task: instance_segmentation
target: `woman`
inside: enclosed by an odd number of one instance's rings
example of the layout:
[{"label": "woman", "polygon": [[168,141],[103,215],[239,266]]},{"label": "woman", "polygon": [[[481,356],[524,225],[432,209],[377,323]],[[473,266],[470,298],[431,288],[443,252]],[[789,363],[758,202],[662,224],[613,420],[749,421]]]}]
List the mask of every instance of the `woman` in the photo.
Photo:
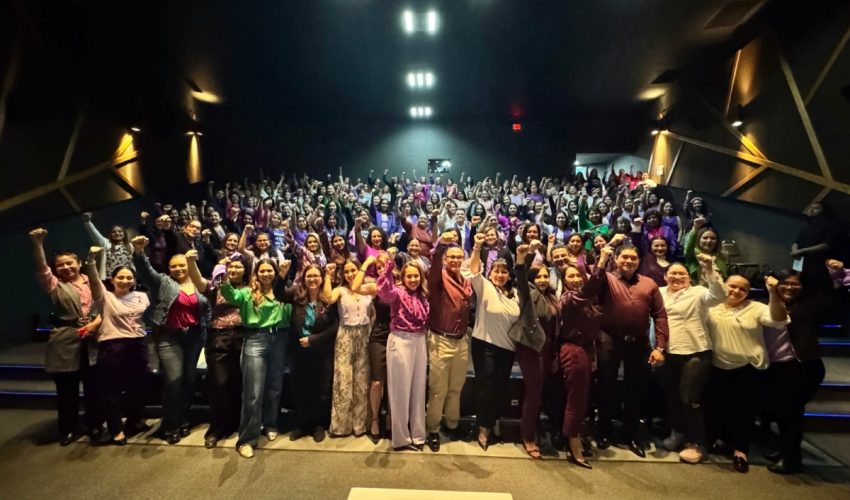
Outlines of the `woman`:
[{"label": "woman", "polygon": [[377,282],[378,296],[390,306],[391,316],[386,358],[388,390],[392,421],[392,446],[395,451],[419,451],[423,449],[426,437],[425,415],[426,375],[428,355],[426,337],[430,307],[427,297],[428,291],[423,269],[414,262],[408,262],[400,269],[401,286],[397,286],[393,277],[395,249],[391,247],[386,265]]},{"label": "woman", "polygon": [[[414,262],[427,272],[430,267],[431,261],[422,254],[422,246],[420,240],[413,238],[407,243],[407,251],[399,254],[403,263]],[[430,257],[430,249],[428,254]]]},{"label": "woman", "polygon": [[[499,237],[499,234],[496,228],[491,226],[485,229],[482,235],[483,242],[478,250],[472,249],[479,253],[479,259],[483,264],[483,270],[484,274],[489,276],[489,272],[496,261],[503,260],[511,267],[513,260],[511,251],[507,248]],[[470,232],[470,236],[474,243],[476,235],[479,235],[474,227]],[[486,227],[487,219],[482,225]]]},{"label": "woman", "polygon": [[657,283],[660,288],[666,285],[666,273],[671,264],[668,240],[661,236],[650,238],[642,231],[642,218],[636,218],[633,224],[631,235],[631,239],[634,245],[638,250],[640,258],[640,263],[638,269],[638,273],[651,279]]},{"label": "woman", "polygon": [[569,221],[566,214],[562,212],[558,212],[555,216],[555,222],[552,233],[555,237],[556,244],[566,244],[569,238],[573,233],[573,229],[569,225]]},{"label": "woman", "polygon": [[[373,227],[368,230],[368,243],[364,239],[360,230],[362,226],[362,221],[357,221],[354,228],[355,240],[355,246],[358,258],[361,262],[366,260],[370,256],[376,256],[386,251],[387,245],[387,237],[385,232],[379,227]],[[367,269],[366,275],[372,278],[377,278],[377,274],[373,265]]]},{"label": "woman", "polygon": [[[110,280],[114,291],[108,291],[99,278],[96,264],[98,255],[103,252],[104,248],[93,246],[86,261],[85,271],[91,285],[93,301],[101,312],[103,321],[97,333],[98,347],[98,374],[104,394],[102,407],[109,432],[109,440],[94,444],[107,444],[126,445],[126,436],[136,434],[147,429],[144,418],[143,388],[148,373],[147,346],[145,342],[145,328],[142,317],[150,303],[146,293],[134,291],[135,275],[131,268],[124,266],[113,268]],[[126,409],[127,427],[122,422],[122,408]]]},{"label": "woman", "polygon": [[[594,357],[594,342],[598,336],[600,312],[593,304],[602,286],[603,282],[596,273],[587,278],[587,274],[580,268],[572,264],[567,264],[563,276],[564,289],[559,299],[559,309],[560,319],[558,333],[559,349],[557,359],[566,392],[566,404],[561,432],[568,440],[568,461],[584,468],[593,468],[583,457],[583,447],[580,432],[581,425],[586,415],[588,397],[592,374],[591,361]],[[613,251],[609,245],[601,252],[600,265],[605,266]]]},{"label": "woman", "polygon": [[326,270],[322,300],[329,305],[339,303],[338,310],[340,318],[340,323],[334,347],[334,369],[331,420],[329,432],[332,437],[343,437],[352,434],[358,437],[366,432],[369,386],[369,364],[368,347],[372,298],[377,294],[375,284],[363,284],[357,291],[352,287],[359,272],[366,273],[368,265],[358,266],[356,261],[350,260],[343,265],[343,284],[332,289],[331,275],[335,269],[335,264],[329,264]]},{"label": "woman", "polygon": [[240,254],[236,253],[233,260],[224,259],[224,263],[214,268],[212,281],[204,279],[197,265],[197,251],[191,250],[186,255],[189,266],[189,275],[196,288],[204,293],[211,305],[211,320],[208,328],[204,354],[208,369],[210,417],[210,424],[205,435],[205,447],[212,450],[219,441],[238,429],[241,410],[242,376],[240,362],[245,332],[238,306],[229,303],[221,293],[220,287],[221,281],[225,274],[232,287],[240,288],[247,286],[245,275],[252,275],[243,262]]},{"label": "woman", "polygon": [[693,228],[685,235],[684,252],[685,263],[690,273],[692,282],[703,286],[708,284],[701,274],[701,268],[697,256],[704,253],[715,258],[715,266],[722,276],[726,277],[728,266],[725,258],[719,251],[720,247],[719,238],[717,232],[711,227],[706,226],[707,220],[702,218],[697,218],[693,223]]},{"label": "woman", "polygon": [[683,225],[680,217],[676,214],[674,204],[669,201],[664,201],[662,205],[662,211],[661,222],[663,226],[670,228],[677,241],[681,241],[683,233]]},{"label": "woman", "polygon": [[82,379],[85,393],[91,396],[85,407],[85,416],[93,442],[100,438],[101,422],[95,404],[96,394],[93,364],[96,351],[91,333],[97,330],[102,320],[93,301],[89,278],[80,274],[80,263],[76,254],[69,251],[58,252],[54,255],[53,269],[47,264],[43,244],[48,230],[37,228],[28,233],[32,243],[38,283],[49,296],[53,306],[51,314],[52,329],[47,343],[45,369],[54,381],[57,397],[58,428],[60,436],[60,445],[67,446],[76,440],[79,405],[79,386]]},{"label": "woman", "polygon": [[[770,362],[765,347],[764,326],[779,328],[788,323],[786,309],[776,290],[777,280],[771,276],[764,280],[770,296],[768,305],[746,299],[750,290],[750,282],[744,277],[734,274],[726,280],[727,294],[726,301],[710,309],[707,322],[713,350],[710,390],[715,423],[714,430],[718,436],[729,438],[734,451],[733,462],[734,469],[743,474],[749,470],[748,456],[754,408],[753,401],[758,395],[757,370],[765,370]],[[713,449],[719,450],[724,447],[716,441]]]},{"label": "woman", "polygon": [[521,432],[525,451],[532,458],[537,459],[542,458],[535,437],[545,381],[551,369],[553,360],[555,331],[557,327],[558,302],[554,291],[549,285],[549,271],[545,266],[533,265],[537,251],[543,244],[536,239],[529,244],[522,244],[517,249],[517,264],[515,268],[522,320],[512,325],[511,338],[517,341],[516,350],[516,357],[522,371],[525,390],[521,419]]},{"label": "woman", "polygon": [[[482,250],[485,240],[485,235],[476,233],[471,257],[462,270],[462,276],[471,282],[476,298],[476,317],[472,335],[471,348],[477,388],[476,419],[478,430],[477,440],[480,447],[486,451],[491,440],[490,434],[505,407],[509,377],[514,358],[515,344],[507,333],[519,317],[520,312],[519,303],[512,286],[509,265],[506,260],[499,259],[493,262],[487,280],[482,276]],[[498,431],[493,433],[498,437]]]},{"label": "woman", "polygon": [[294,255],[298,258],[297,269],[301,270],[306,268],[309,265],[317,265],[324,268],[327,264],[327,259],[322,249],[319,234],[310,232],[306,237],[303,246],[294,241]]},{"label": "woman", "polygon": [[682,263],[674,263],[668,267],[666,275],[667,286],[659,288],[667,311],[669,332],[666,361],[663,370],[671,426],[671,435],[663,441],[663,446],[670,451],[679,451],[680,461],[691,464],[700,463],[705,456],[705,425],[701,404],[703,394],[711,372],[712,347],[706,324],[709,309],[723,302],[726,297],[726,291],[721,276],[714,269],[714,258],[701,253],[698,257],[704,275],[708,282],[708,287],[692,286],[687,268]]},{"label": "woman", "polygon": [[647,210],[642,219],[645,223],[643,224],[644,238],[644,247],[650,247],[649,242],[658,238],[663,238],[667,243],[669,256],[674,256],[678,254],[678,237],[677,232],[667,226],[663,225],[660,213],[655,210]]},{"label": "woman", "polygon": [[245,330],[242,349],[242,408],[236,450],[242,458],[252,458],[261,430],[265,429],[267,439],[274,440],[277,436],[277,417],[280,406],[280,393],[274,386],[278,375],[282,379],[283,372],[275,367],[275,346],[286,343],[286,332],[291,316],[292,306],[281,302],[274,296],[274,287],[278,279],[283,279],[288,271],[290,261],[284,260],[279,269],[272,260],[262,259],[256,264],[248,287],[236,288],[229,282],[229,276],[222,281],[221,295],[229,303],[238,307]]},{"label": "woman", "polygon": [[149,319],[154,328],[154,341],[164,377],[163,392],[163,416],[161,428],[164,440],[170,444],[177,444],[182,437],[187,437],[190,433],[188,414],[194,387],[196,369],[210,312],[208,300],[196,288],[189,277],[186,257],[181,254],[174,255],[169,261],[169,274],[156,273],[143,251],[149,243],[148,237],[138,236],[131,240],[134,250],[133,261],[139,282],[146,286],[153,299],[153,306],[149,311]]},{"label": "woman", "polygon": [[218,264],[223,264],[223,260],[234,253],[238,251],[239,239],[239,235],[231,232],[226,234],[222,240],[220,249],[215,253],[219,260]]},{"label": "woman", "polygon": [[331,382],[333,375],[333,347],[339,324],[337,309],[322,301],[321,296],[324,272],[322,268],[314,264],[309,264],[303,269],[303,273],[295,286],[280,293],[282,286],[278,286],[277,296],[283,299],[292,301],[292,359],[291,372],[293,379],[298,381],[294,388],[296,407],[296,426],[290,434],[289,439],[294,441],[310,433],[317,444],[325,439],[325,430],[328,426],[330,413]]},{"label": "woman", "polygon": [[[769,471],[780,474],[788,474],[801,472],[801,446],[805,407],[817,391],[825,376],[825,368],[821,357],[818,333],[821,318],[825,316],[832,301],[830,294],[822,293],[811,295],[804,294],[800,273],[792,270],[781,270],[776,276],[779,282],[776,287],[779,296],[786,306],[790,322],[783,328],[765,328],[765,339],[770,365],[764,375],[767,414],[777,422],[779,433],[779,452],[764,455],[775,463],[767,467]],[[843,264],[833,260],[839,270]]]},{"label": "woman", "polygon": [[108,239],[99,232],[92,222],[92,213],[88,212],[82,214],[84,226],[94,244],[104,249],[104,258],[100,260],[98,274],[100,280],[106,280],[112,273],[114,269],[122,266],[132,268],[132,249],[125,229],[121,226],[116,225],[111,228]]},{"label": "woman", "polygon": [[[368,345],[370,372],[370,388],[369,393],[370,415],[370,428],[366,435],[375,445],[381,440],[380,421],[381,409],[387,378],[387,344],[390,332],[391,314],[390,305],[383,300],[380,296],[376,296],[373,301],[373,306],[375,312]],[[383,274],[387,260],[386,256],[381,255],[377,259],[373,257],[367,258],[367,262],[373,258],[379,276]],[[351,289],[359,291],[365,277],[364,273],[357,273]],[[390,414],[388,411],[385,427],[388,431],[390,427]],[[395,270],[394,275],[399,272]]]}]

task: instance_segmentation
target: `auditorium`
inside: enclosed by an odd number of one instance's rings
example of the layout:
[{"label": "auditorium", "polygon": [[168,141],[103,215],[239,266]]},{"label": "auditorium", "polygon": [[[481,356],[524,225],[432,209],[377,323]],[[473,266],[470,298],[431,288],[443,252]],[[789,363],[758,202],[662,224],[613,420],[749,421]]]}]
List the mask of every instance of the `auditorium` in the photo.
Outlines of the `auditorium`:
[{"label": "auditorium", "polygon": [[479,500],[603,498],[850,498],[850,140],[850,2],[761,0],[380,0],[113,2],[14,0],[0,4],[0,209],[0,246],[11,277],[0,303],[0,492],[9,499],[176,498]]}]

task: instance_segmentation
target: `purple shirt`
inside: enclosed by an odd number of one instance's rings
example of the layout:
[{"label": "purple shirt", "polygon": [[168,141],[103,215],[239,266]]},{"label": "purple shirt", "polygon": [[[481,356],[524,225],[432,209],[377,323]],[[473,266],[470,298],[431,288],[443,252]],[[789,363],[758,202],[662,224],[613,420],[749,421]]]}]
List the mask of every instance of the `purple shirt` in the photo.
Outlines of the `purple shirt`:
[{"label": "purple shirt", "polygon": [[427,330],[430,307],[427,299],[422,292],[411,293],[406,287],[395,285],[392,273],[394,266],[394,261],[389,259],[382,275],[377,279],[378,295],[381,300],[390,305],[391,315],[390,330],[403,332],[424,334]]},{"label": "purple shirt", "polygon": [[793,361],[797,359],[791,343],[787,327],[776,328],[765,326],[763,330],[764,340],[770,363],[775,363]]}]

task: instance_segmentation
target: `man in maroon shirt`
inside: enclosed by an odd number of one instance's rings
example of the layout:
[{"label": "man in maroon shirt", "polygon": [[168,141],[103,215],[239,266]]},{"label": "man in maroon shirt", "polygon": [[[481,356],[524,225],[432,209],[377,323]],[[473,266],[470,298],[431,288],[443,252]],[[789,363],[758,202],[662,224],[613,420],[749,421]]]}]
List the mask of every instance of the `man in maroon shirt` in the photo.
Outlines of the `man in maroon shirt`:
[{"label": "man in maroon shirt", "polygon": [[[668,336],[667,314],[657,285],[653,280],[637,273],[639,258],[635,246],[621,245],[615,252],[616,271],[607,273],[604,269],[596,269],[596,273],[604,282],[599,294],[599,303],[602,308],[600,336],[597,341],[599,421],[597,432],[597,448],[604,449],[610,446],[609,437],[611,433],[611,415],[618,402],[616,387],[620,362],[624,368],[625,402],[623,420],[624,435],[631,451],[641,457],[645,457],[644,445],[639,439],[639,403],[648,378],[648,372],[645,365],[658,366],[663,365]],[[654,320],[656,345],[647,358],[646,352],[650,349],[649,335],[650,317]],[[607,245],[602,251],[610,254],[615,251]]]},{"label": "man in maroon shirt", "polygon": [[465,256],[463,249],[452,242],[453,230],[442,234],[434,253],[428,276],[430,310],[429,363],[429,395],[426,420],[428,435],[426,442],[432,451],[437,452],[440,447],[439,427],[444,412],[446,425],[450,432],[457,429],[460,413],[460,394],[465,382],[469,363],[469,343],[466,335],[469,324],[471,284],[460,275],[460,268]]}]

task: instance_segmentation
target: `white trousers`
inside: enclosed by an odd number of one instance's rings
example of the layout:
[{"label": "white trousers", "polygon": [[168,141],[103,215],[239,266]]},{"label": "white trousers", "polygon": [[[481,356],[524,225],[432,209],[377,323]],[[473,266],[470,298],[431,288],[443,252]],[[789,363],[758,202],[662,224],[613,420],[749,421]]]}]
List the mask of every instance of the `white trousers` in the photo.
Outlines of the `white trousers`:
[{"label": "white trousers", "polygon": [[413,334],[405,332],[390,332],[387,344],[387,379],[389,400],[392,418],[392,444],[393,448],[414,444],[424,444],[426,437],[425,414],[426,393],[427,345],[425,333]]}]

